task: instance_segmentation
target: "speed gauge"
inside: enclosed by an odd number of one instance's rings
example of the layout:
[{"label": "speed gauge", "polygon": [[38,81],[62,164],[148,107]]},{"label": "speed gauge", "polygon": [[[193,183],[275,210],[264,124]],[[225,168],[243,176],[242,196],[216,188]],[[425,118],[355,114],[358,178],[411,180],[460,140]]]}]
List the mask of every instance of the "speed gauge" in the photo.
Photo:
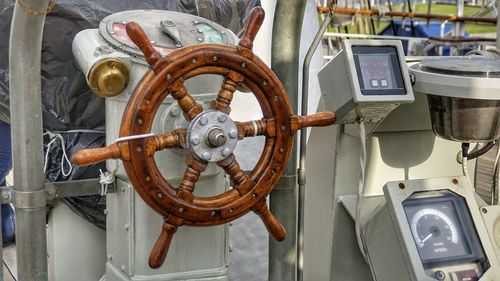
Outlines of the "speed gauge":
[{"label": "speed gauge", "polygon": [[415,244],[421,260],[424,265],[431,263],[451,263],[455,261],[472,260],[479,258],[484,255],[471,219],[468,211],[462,198],[450,192],[446,191],[430,197],[424,196],[415,196],[403,202],[405,212]]}]

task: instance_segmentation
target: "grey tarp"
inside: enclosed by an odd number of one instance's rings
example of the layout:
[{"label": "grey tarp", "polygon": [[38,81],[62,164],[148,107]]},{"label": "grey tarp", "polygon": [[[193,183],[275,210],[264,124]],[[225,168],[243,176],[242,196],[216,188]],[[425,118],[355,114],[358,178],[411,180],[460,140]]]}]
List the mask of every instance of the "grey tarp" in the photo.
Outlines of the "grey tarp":
[{"label": "grey tarp", "polygon": [[[86,83],[85,77],[78,68],[73,56],[71,45],[74,37],[80,30],[96,28],[104,17],[117,12],[138,9],[158,9],[182,12],[201,16],[227,27],[238,33],[242,28],[251,8],[260,4],[260,0],[134,0],[57,0],[56,5],[46,17],[42,48],[42,99],[44,128],[51,131],[85,130],[83,129],[105,130],[104,100],[91,92]],[[8,56],[10,26],[15,0],[0,0],[0,60],[0,121],[9,122]],[[48,158],[46,178],[50,181],[72,180],[97,177],[100,166],[83,167],[75,168],[69,176],[63,176],[60,171],[62,150],[52,148]],[[87,198],[69,198],[65,202],[79,214],[97,225],[103,228],[105,202],[98,195]],[[104,134],[84,133],[62,133],[70,157],[72,150],[105,145]],[[50,138],[44,138],[45,144],[49,142]]]}]

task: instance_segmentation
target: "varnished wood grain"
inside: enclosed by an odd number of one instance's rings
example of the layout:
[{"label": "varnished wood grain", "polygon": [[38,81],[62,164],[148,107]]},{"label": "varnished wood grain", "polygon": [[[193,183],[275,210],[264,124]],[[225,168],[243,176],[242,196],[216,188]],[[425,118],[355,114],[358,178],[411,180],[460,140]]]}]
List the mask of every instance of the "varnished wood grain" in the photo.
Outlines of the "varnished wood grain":
[{"label": "varnished wood grain", "polygon": [[161,59],[161,54],[155,50],[152,44],[144,31],[140,25],[134,22],[129,22],[126,26],[126,31],[128,36],[141,51],[144,55],[146,60],[150,65],[154,65],[157,61]]}]

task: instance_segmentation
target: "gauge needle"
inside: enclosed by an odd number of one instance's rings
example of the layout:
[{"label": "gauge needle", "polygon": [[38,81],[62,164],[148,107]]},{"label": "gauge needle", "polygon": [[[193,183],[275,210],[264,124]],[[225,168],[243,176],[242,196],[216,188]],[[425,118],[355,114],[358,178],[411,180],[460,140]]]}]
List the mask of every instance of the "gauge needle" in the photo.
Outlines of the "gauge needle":
[{"label": "gauge needle", "polygon": [[421,241],[422,245],[423,244],[433,236],[432,232],[431,234],[430,234]]}]

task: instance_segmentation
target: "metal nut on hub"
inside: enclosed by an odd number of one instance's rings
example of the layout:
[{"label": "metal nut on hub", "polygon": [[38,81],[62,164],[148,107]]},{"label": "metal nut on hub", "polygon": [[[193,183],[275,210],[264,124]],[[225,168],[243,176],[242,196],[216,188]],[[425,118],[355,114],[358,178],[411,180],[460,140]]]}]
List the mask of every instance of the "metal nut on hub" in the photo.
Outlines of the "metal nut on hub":
[{"label": "metal nut on hub", "polygon": [[191,144],[196,145],[200,144],[201,140],[199,137],[195,136],[191,137]]},{"label": "metal nut on hub", "polygon": [[202,155],[203,159],[207,161],[211,159],[211,153],[207,152],[204,152]]},{"label": "metal nut on hub", "polygon": [[234,129],[230,131],[229,134],[230,138],[234,139],[237,138],[238,134],[237,130],[234,130]]},{"label": "metal nut on hub", "polygon": [[219,114],[218,118],[219,122],[223,123],[227,121],[227,115],[225,114]]},{"label": "metal nut on hub", "polygon": [[227,157],[231,154],[231,150],[227,148],[226,148],[224,149],[223,149],[221,153],[223,155],[221,156]]},{"label": "metal nut on hub", "polygon": [[203,126],[205,126],[208,122],[208,118],[206,116],[202,116],[200,120],[200,124]]}]

